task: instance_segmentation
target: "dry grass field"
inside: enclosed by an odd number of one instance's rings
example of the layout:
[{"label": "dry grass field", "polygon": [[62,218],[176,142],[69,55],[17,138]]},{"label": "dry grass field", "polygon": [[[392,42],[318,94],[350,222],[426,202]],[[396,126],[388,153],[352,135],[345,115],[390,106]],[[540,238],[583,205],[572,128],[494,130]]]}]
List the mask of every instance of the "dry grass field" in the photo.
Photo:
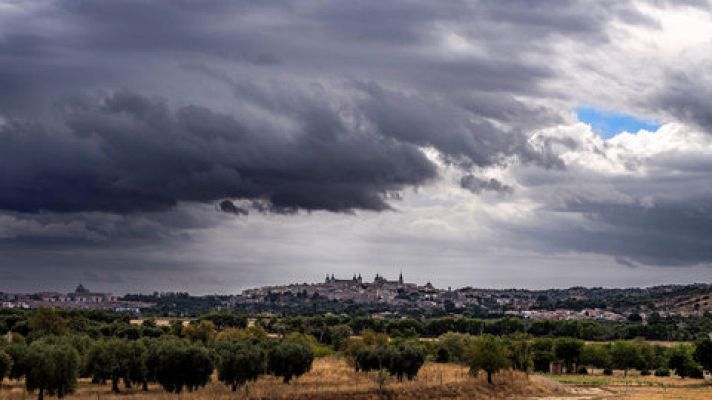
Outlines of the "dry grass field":
[{"label": "dry grass field", "polygon": [[[505,372],[496,376],[494,385],[487,384],[484,376],[474,377],[470,376],[467,369],[456,365],[427,363],[422,369],[414,381],[399,383],[394,380],[390,381],[383,392],[379,392],[375,379],[375,373],[356,373],[343,359],[332,357],[316,359],[312,371],[287,385],[272,377],[264,377],[250,385],[249,392],[251,399],[408,399],[429,399],[446,398],[450,399],[529,398],[564,395],[565,391],[562,385],[536,376],[527,377],[521,373]],[[152,387],[148,393],[137,390],[125,391],[120,394],[111,394],[109,386],[96,386],[83,381],[77,393],[66,398],[73,400],[111,400],[177,399],[194,400],[217,399],[246,399],[244,389],[234,393],[218,382],[213,382],[200,391],[175,395],[166,393],[158,387]],[[6,380],[0,398],[4,400],[32,399],[36,396],[26,393],[21,382],[10,382]]]},{"label": "dry grass field", "polygon": [[548,376],[546,377],[563,384],[582,399],[619,399],[642,400],[646,399],[707,400],[712,399],[712,384],[708,381],[675,377],[633,376],[624,377],[621,373],[613,376],[593,375],[568,375]]},{"label": "dry grass field", "polygon": [[[315,360],[312,371],[287,386],[274,377],[264,377],[249,385],[249,399],[347,400],[386,399],[487,399],[594,400],[613,399],[648,400],[666,399],[693,400],[712,399],[712,386],[699,380],[682,379],[674,377],[607,376],[595,375],[526,376],[520,373],[506,372],[496,375],[494,385],[487,384],[484,376],[474,377],[469,375],[467,368],[451,364],[426,363],[414,381],[399,383],[393,379],[388,383],[384,391],[380,392],[375,381],[375,373],[357,373],[341,358],[328,357]],[[93,385],[83,380],[77,393],[67,398],[71,400],[137,400],[160,399],[170,400],[247,399],[244,389],[234,393],[217,381],[196,392],[177,395],[167,393],[157,386],[152,386],[148,392],[135,389],[116,394],[110,393],[110,387]],[[22,382],[9,381],[5,380],[0,395],[1,400],[33,400],[36,395],[26,393]]]}]

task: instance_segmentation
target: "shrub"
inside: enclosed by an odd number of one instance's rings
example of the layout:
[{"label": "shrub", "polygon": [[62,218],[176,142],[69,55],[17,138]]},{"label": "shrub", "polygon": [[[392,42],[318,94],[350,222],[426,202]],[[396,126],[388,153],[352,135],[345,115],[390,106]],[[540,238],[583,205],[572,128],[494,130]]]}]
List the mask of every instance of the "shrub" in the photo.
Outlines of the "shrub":
[{"label": "shrub", "polygon": [[579,367],[577,371],[577,374],[586,375],[588,374],[588,370],[585,367],[581,366],[583,367]]},{"label": "shrub", "polygon": [[644,369],[640,371],[640,375],[643,376],[650,376],[651,374],[650,370]]},{"label": "shrub", "polygon": [[662,368],[664,369],[657,369],[654,374],[655,376],[660,377],[667,377],[671,375],[671,373],[669,369],[668,369]]},{"label": "shrub", "polygon": [[603,374],[607,376],[609,376],[613,375],[613,370],[609,368],[607,368],[603,370]]}]

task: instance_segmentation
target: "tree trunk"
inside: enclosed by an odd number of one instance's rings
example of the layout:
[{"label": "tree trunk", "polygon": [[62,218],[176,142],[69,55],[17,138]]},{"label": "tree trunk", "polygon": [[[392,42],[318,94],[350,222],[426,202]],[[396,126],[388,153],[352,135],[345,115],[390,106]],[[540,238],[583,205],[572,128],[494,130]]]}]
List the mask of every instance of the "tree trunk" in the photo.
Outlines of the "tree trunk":
[{"label": "tree trunk", "polygon": [[148,391],[148,383],[145,379],[142,384],[142,390],[144,391]]},{"label": "tree trunk", "polygon": [[44,398],[44,388],[40,388],[39,391],[38,396],[38,400],[43,400]]},{"label": "tree trunk", "polygon": [[235,392],[237,391],[237,386],[234,382],[231,387],[232,391]]},{"label": "tree trunk", "polygon": [[117,377],[112,377],[112,392],[117,393],[121,392],[120,391],[118,386],[119,380],[119,378]]},{"label": "tree trunk", "polygon": [[487,381],[490,385],[491,384],[493,383],[492,378],[492,373],[488,371],[487,374]]}]

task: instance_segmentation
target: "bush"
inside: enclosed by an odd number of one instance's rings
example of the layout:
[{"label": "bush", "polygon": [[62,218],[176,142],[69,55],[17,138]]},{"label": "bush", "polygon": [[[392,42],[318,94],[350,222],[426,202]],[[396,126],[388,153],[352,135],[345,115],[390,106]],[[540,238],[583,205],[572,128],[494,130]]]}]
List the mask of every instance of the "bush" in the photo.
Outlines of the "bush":
[{"label": "bush", "polygon": [[693,379],[704,379],[704,374],[703,369],[698,366],[690,366],[687,370],[687,376]]},{"label": "bush", "polygon": [[436,362],[441,363],[446,363],[450,362],[450,356],[448,350],[445,348],[441,347],[437,349]]},{"label": "bush", "polygon": [[577,374],[586,375],[588,374],[588,370],[584,367],[579,367],[577,371]]},{"label": "bush", "polygon": [[613,375],[613,370],[609,368],[607,368],[603,370],[603,374],[607,376],[609,376]]},{"label": "bush", "polygon": [[655,376],[660,377],[668,377],[672,374],[671,373],[669,369],[662,368],[664,369],[657,369],[654,374]]},{"label": "bush", "polygon": [[640,373],[641,376],[650,376],[651,374],[650,370],[644,369],[645,370],[641,370]]}]

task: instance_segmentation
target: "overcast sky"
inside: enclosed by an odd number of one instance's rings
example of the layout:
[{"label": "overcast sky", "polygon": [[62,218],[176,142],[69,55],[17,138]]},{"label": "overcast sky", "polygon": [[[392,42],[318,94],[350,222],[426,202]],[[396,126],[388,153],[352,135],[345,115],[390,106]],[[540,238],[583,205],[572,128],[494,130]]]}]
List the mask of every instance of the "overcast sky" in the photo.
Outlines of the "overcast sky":
[{"label": "overcast sky", "polygon": [[0,291],[69,290],[81,282],[92,289],[118,293],[178,290],[194,293],[235,293],[252,286],[322,280],[327,273],[348,277],[360,272],[369,281],[377,272],[393,278],[402,270],[407,281],[447,286],[508,287],[629,286],[712,281],[712,5],[707,1],[556,1],[382,1],[54,1],[0,0]]}]

